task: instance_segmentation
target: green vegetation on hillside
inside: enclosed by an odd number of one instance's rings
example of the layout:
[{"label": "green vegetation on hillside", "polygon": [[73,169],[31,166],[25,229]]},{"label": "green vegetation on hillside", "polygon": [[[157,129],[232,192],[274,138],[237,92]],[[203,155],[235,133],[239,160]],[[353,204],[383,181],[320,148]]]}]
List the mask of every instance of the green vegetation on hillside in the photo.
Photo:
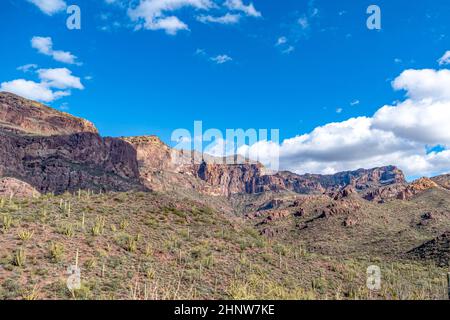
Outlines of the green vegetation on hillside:
[{"label": "green vegetation on hillside", "polygon": [[[325,254],[313,250],[309,244],[293,234],[271,238],[263,237],[254,226],[255,222],[220,212],[188,199],[180,200],[163,194],[139,192],[96,194],[84,191],[60,196],[47,195],[28,199],[2,199],[0,205],[0,299],[441,299],[446,298],[446,270],[429,263],[390,259],[363,254],[356,256]],[[374,264],[380,266],[382,271],[382,290],[371,292],[366,287],[366,268]],[[81,288],[71,291],[66,286],[68,267],[76,263],[78,252],[78,265],[81,269]]]}]

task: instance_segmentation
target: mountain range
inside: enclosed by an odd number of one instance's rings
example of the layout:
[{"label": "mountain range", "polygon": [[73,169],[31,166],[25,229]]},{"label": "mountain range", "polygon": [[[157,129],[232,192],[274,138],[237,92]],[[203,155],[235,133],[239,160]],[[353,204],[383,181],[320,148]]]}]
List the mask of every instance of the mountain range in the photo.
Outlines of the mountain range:
[{"label": "mountain range", "polygon": [[[234,228],[249,228],[265,241],[274,241],[283,246],[293,248],[304,247],[313,254],[354,259],[361,256],[378,257],[392,261],[436,263],[439,268],[449,265],[450,193],[450,175],[419,179],[409,183],[399,168],[392,166],[343,172],[330,175],[308,174],[300,175],[287,171],[271,172],[259,163],[239,157],[234,165],[227,160],[192,151],[172,149],[156,136],[124,137],[102,137],[91,122],[10,93],[0,92],[0,196],[5,198],[30,199],[51,197],[73,197],[84,193],[95,195],[122,195],[130,201],[129,208],[134,208],[132,203],[138,198],[152,199],[151,206],[159,204],[159,211],[178,215],[190,223],[199,212],[218,212],[217,220],[226,225],[230,223]],[[0,243],[5,248],[11,247],[11,238],[0,235]],[[205,292],[202,297],[225,297]],[[100,198],[99,202],[107,208],[107,202]],[[177,253],[169,252],[163,260]],[[385,293],[391,299],[393,293]],[[156,232],[167,232],[159,228]],[[2,272],[0,259],[0,281]]]}]

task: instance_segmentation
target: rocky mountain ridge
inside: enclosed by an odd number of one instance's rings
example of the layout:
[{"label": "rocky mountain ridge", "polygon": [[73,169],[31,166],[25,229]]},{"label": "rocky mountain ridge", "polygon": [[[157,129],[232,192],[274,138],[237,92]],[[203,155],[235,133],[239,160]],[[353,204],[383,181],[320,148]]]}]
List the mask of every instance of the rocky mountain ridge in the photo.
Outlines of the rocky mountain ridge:
[{"label": "rocky mountain ridge", "polygon": [[[92,123],[9,93],[1,92],[0,97],[0,137],[3,147],[0,151],[0,177],[13,177],[29,184],[38,191],[43,193],[50,192],[60,193],[82,189],[123,191],[134,190],[147,190],[170,191],[176,188],[193,190],[203,194],[217,196],[229,196],[235,194],[257,194],[267,192],[288,192],[314,195],[329,194],[350,186],[367,200],[380,201],[386,198],[396,198],[405,191],[408,185],[401,170],[393,166],[370,169],[362,169],[329,175],[308,174],[300,175],[289,172],[268,173],[262,164],[239,158],[237,164],[227,164],[223,158],[216,158],[195,152],[175,150],[166,145],[157,136],[112,138],[102,138]],[[436,185],[445,185],[446,179],[436,177]]]}]

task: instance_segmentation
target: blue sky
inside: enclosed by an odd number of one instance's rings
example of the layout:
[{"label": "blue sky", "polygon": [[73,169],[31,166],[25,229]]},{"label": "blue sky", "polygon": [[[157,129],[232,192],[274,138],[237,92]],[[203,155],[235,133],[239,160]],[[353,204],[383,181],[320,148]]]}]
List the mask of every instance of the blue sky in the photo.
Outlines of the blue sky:
[{"label": "blue sky", "polygon": [[[79,81],[53,87],[53,91],[64,91],[61,98],[47,99],[47,104],[91,120],[103,135],[111,136],[156,134],[169,143],[171,132],[178,128],[192,129],[194,120],[202,120],[204,127],[224,130],[228,128],[278,128],[282,141],[313,132],[318,127],[363,116],[372,117],[383,105],[392,105],[395,100],[404,101],[408,84],[393,90],[392,83],[404,70],[444,69],[446,64],[437,62],[450,48],[450,2],[443,0],[410,2],[405,0],[386,1],[318,0],[243,1],[207,0],[178,0],[179,6],[172,10],[161,10],[154,19],[141,15],[141,20],[133,20],[143,2],[159,2],[164,0],[144,0],[140,1],[110,0],[3,0],[1,4],[0,17],[2,48],[0,52],[0,83],[8,83],[16,79],[38,82],[50,81],[51,75],[37,70],[67,68]],[[361,165],[382,164],[383,153],[367,161],[341,160],[346,165],[334,164],[330,160],[288,150],[282,167],[300,172],[307,171],[329,172]],[[406,155],[424,157],[431,152],[446,152],[447,136],[424,141],[402,136],[409,143],[423,143],[420,147],[413,145]],[[62,3],[81,7],[81,30],[68,30],[66,26],[67,13],[57,5]],[[366,28],[366,7],[375,3],[381,8],[382,29],[378,31]],[[410,176],[448,172],[448,163],[440,164],[408,169]],[[179,30],[157,28],[160,21],[168,17],[176,17]],[[33,37],[52,38],[51,52],[42,48],[31,43]],[[233,23],[218,23],[211,20],[220,17],[234,18]],[[52,12],[45,12],[44,2],[55,2]],[[307,159],[297,165],[291,162],[296,155]],[[16,68],[31,64],[26,73]],[[397,155],[385,159],[394,161],[405,157]],[[67,54],[58,58],[58,52]],[[217,5],[207,7],[208,2]]]}]

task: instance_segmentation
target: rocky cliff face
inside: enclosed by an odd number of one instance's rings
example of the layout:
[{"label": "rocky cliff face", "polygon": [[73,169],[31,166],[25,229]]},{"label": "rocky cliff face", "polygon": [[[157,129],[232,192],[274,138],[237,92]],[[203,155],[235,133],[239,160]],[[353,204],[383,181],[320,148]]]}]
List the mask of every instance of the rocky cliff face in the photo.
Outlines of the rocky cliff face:
[{"label": "rocky cliff face", "polygon": [[176,186],[182,188],[191,188],[206,194],[228,196],[241,193],[253,194],[271,191],[289,191],[301,194],[322,194],[337,191],[349,185],[361,192],[395,184],[402,184],[406,183],[403,173],[397,168],[393,166],[344,172],[333,175],[315,175],[311,174],[299,175],[289,172],[280,172],[273,174],[267,173],[264,167],[260,164],[240,159],[234,164],[229,164],[222,158],[217,158],[192,152],[184,152],[172,149],[155,136],[137,137],[122,138],[136,149],[142,183],[152,189],[164,191],[170,190]]},{"label": "rocky cliff face", "polygon": [[338,190],[347,186],[351,186],[360,191],[381,187],[397,183],[406,183],[403,173],[398,168],[391,166],[366,170],[362,169],[354,171],[345,172],[332,175],[299,175],[288,172],[281,172],[273,174],[266,174],[262,165],[258,164],[246,164],[230,165],[208,164],[204,161],[195,171],[198,177],[211,185],[222,187],[222,193],[227,195],[237,193],[260,193],[270,191],[290,191],[301,194],[321,194]]},{"label": "rocky cliff face", "polygon": [[164,191],[169,191],[181,188],[211,195],[228,196],[241,193],[254,194],[270,191],[288,191],[300,194],[331,194],[349,185],[359,192],[405,183],[404,175],[398,168],[391,166],[367,170],[363,169],[330,175],[299,175],[289,172],[268,173],[261,164],[242,159],[236,164],[230,164],[222,158],[216,158],[194,152],[185,152],[172,149],[155,136],[119,138],[102,138],[90,122],[58,111],[40,104],[9,93],[0,93],[0,142],[2,146],[0,153],[0,177],[14,177],[26,182],[41,192],[55,192],[59,193],[70,190],[85,189],[124,191],[134,189],[150,189]]},{"label": "rocky cliff face", "polygon": [[44,106],[8,93],[0,93],[0,142],[2,146],[0,150],[0,177],[14,177],[28,183],[41,192],[52,192],[59,193],[80,189],[111,190],[124,191],[143,187],[139,183],[139,174],[135,149],[129,144],[119,139],[100,137],[93,125],[86,121],[65,114]]},{"label": "rocky cliff face", "polygon": [[91,122],[56,110],[34,101],[25,99],[13,94],[4,92],[0,92],[0,127],[4,130],[10,130],[14,132],[19,131],[23,134],[28,133],[42,136],[47,135],[66,135],[84,132],[88,132],[98,134],[97,130]]}]

